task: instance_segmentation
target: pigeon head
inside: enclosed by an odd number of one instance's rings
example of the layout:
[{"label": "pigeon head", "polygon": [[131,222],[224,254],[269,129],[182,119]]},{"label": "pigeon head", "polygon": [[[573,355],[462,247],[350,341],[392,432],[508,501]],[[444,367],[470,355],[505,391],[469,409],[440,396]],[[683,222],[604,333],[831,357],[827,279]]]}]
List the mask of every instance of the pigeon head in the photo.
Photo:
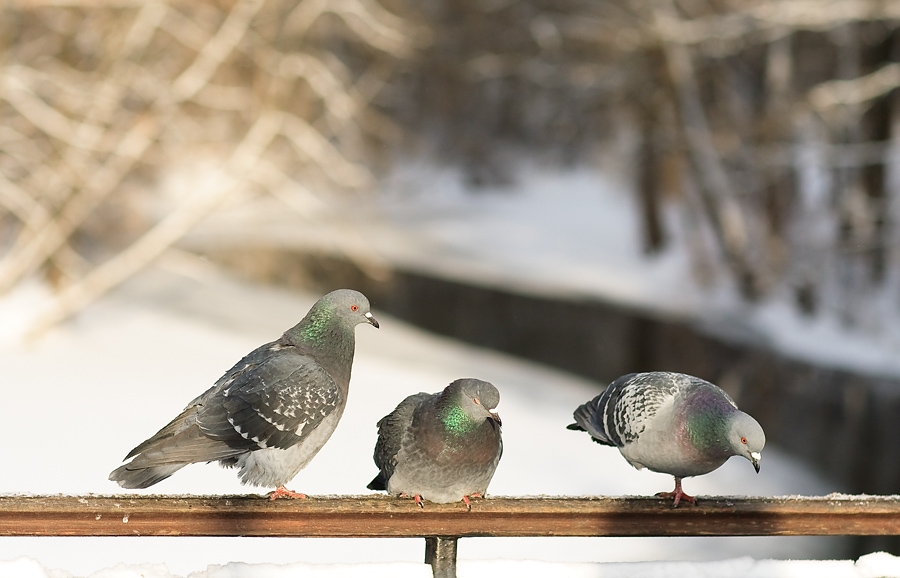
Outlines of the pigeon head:
[{"label": "pigeon head", "polygon": [[370,305],[368,299],[360,292],[349,289],[340,289],[327,294],[318,301],[311,310],[309,314],[321,310],[324,316],[352,328],[361,323],[368,323],[379,329],[379,324],[370,311]]},{"label": "pigeon head", "polygon": [[499,392],[492,384],[478,379],[467,378],[455,380],[442,391],[440,403],[443,407],[442,420],[450,432],[462,433],[470,431],[489,421],[493,427],[499,427],[502,423],[496,409],[500,399]]},{"label": "pigeon head", "polygon": [[348,289],[340,289],[327,294],[317,301],[298,325],[293,328],[288,332],[293,339],[313,344],[320,343],[340,332],[352,334],[356,324],[367,323],[379,328],[379,324],[371,314],[369,301],[363,294],[357,291]]},{"label": "pigeon head", "polygon": [[738,410],[729,418],[729,425],[728,442],[733,454],[746,457],[752,464],[758,474],[761,452],[765,444],[765,435],[761,426],[752,416]]}]

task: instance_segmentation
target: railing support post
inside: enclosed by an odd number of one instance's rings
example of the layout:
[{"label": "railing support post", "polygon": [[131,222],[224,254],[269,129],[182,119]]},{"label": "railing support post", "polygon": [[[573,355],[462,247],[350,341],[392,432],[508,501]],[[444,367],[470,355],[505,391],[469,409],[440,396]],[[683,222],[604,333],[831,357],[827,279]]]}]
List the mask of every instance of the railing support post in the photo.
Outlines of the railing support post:
[{"label": "railing support post", "polygon": [[458,537],[426,537],[425,562],[431,565],[434,578],[456,578],[457,541]]}]

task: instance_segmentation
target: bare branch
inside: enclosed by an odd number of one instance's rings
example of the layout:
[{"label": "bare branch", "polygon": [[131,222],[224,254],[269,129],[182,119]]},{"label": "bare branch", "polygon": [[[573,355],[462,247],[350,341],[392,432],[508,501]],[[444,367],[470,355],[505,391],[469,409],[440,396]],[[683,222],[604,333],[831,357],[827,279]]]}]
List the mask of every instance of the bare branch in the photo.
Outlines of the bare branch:
[{"label": "bare branch", "polygon": [[833,80],[819,84],[809,92],[808,101],[813,110],[821,113],[838,106],[862,105],[886,95],[891,91],[900,87],[900,63],[890,63],[867,75],[847,80]]},{"label": "bare branch", "polygon": [[[684,45],[667,41],[664,35],[661,40],[668,68],[677,97],[685,139],[691,159],[695,165],[699,191],[714,229],[730,265],[737,273],[744,291],[751,297],[755,289],[755,273],[751,268],[746,255],[748,239],[747,226],[736,199],[736,192],[716,150],[700,96],[695,72],[690,53]],[[654,21],[662,31],[677,25],[678,17],[671,0],[653,3]]]},{"label": "bare branch", "polygon": [[145,267],[215,209],[234,190],[241,187],[244,174],[251,171],[265,150],[281,129],[282,112],[270,111],[262,114],[232,155],[223,168],[230,175],[227,179],[223,178],[206,189],[201,189],[134,243],[58,295],[48,310],[38,317],[28,335],[32,338],[76,312]]},{"label": "bare branch", "polygon": [[370,172],[364,166],[351,163],[330,143],[317,131],[312,128],[307,122],[293,115],[288,115],[285,120],[284,135],[295,147],[299,151],[309,158],[336,183],[352,188],[364,188],[370,186],[373,182],[373,178]]},{"label": "bare branch", "polygon": [[138,124],[125,135],[113,155],[87,182],[85,188],[67,202],[59,217],[55,218],[57,226],[49,226],[48,219],[36,217],[29,228],[40,230],[31,241],[20,240],[0,263],[0,294],[8,290],[19,280],[37,269],[40,265],[66,242],[68,237],[103,199],[111,193],[151,143],[157,129],[157,123],[146,121]]},{"label": "bare branch", "polygon": [[253,17],[263,5],[264,0],[240,0],[230,11],[225,21],[216,33],[204,47],[189,67],[173,82],[169,96],[174,101],[186,100],[192,98],[209,80],[219,66],[237,45],[246,32]]}]

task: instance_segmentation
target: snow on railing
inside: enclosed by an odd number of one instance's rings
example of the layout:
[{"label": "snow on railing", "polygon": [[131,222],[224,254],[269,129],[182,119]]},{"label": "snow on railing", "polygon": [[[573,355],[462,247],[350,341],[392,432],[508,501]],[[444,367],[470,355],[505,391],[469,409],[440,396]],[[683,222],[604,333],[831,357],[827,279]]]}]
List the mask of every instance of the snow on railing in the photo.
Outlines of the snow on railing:
[{"label": "snow on railing", "polygon": [[214,536],[295,537],[425,537],[427,560],[437,578],[455,577],[457,539],[461,537],[501,537],[578,536],[585,537],[889,535],[900,535],[900,496],[879,496],[834,494],[822,497],[780,497],[776,498],[700,497],[697,504],[672,508],[668,500],[650,497],[502,497],[474,500],[470,511],[463,503],[442,505],[427,503],[421,509],[412,501],[380,496],[314,496],[307,500],[269,500],[259,496],[190,497],[186,496],[0,496],[0,536]]}]

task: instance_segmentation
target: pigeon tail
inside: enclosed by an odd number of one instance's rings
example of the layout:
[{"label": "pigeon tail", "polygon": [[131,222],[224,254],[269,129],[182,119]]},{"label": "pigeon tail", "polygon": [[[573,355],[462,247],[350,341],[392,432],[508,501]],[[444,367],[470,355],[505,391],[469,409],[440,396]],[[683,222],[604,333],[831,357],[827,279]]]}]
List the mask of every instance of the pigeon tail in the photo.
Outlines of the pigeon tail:
[{"label": "pigeon tail", "polygon": [[207,462],[222,459],[229,459],[247,450],[231,448],[225,443],[204,437],[196,425],[195,425],[175,435],[167,435],[159,439],[153,438],[137,447],[142,449],[135,456],[135,451],[130,452],[129,457],[134,456],[130,462],[110,472],[109,480],[118,482],[121,487],[130,489],[139,488],[146,488],[167,478],[187,464],[201,462]]},{"label": "pigeon tail", "polygon": [[376,491],[386,491],[387,489],[386,481],[383,473],[380,472],[367,486],[368,489]]},{"label": "pigeon tail", "polygon": [[588,402],[578,407],[573,414],[576,423],[568,425],[567,429],[578,431],[585,431],[589,433],[594,441],[601,444],[615,447],[616,445],[609,437],[604,430],[602,422],[602,416],[598,415],[600,408],[601,395]]},{"label": "pigeon tail", "polygon": [[187,464],[172,464],[161,466],[131,469],[131,464],[126,464],[112,471],[108,479],[116,482],[122,487],[128,489],[144,489],[153,485],[169,477],[179,470]]},{"label": "pigeon tail", "polygon": [[175,436],[186,428],[186,422],[189,416],[197,412],[198,407],[196,403],[192,403],[178,416],[172,420],[155,434],[151,437],[132,449],[124,459],[127,460],[142,453],[152,447],[162,442]]}]

